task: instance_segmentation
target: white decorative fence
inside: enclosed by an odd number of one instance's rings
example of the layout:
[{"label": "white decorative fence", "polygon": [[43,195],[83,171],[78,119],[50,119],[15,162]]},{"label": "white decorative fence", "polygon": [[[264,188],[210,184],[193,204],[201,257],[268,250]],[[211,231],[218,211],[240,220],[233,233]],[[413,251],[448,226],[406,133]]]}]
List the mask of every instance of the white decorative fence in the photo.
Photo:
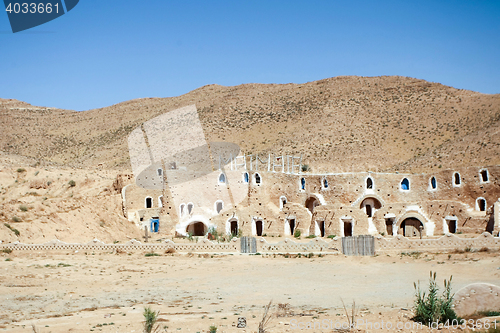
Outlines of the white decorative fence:
[{"label": "white decorative fence", "polygon": [[[54,240],[43,244],[24,244],[19,242],[0,244],[0,249],[9,249],[17,251],[77,251],[81,252],[98,251],[121,251],[125,252],[138,251],[159,252],[173,249],[177,252],[188,252],[239,253],[241,249],[240,240],[235,238],[227,243],[220,243],[204,239],[191,243],[176,243],[170,240],[159,243],[143,243],[134,239],[122,244],[106,244],[96,239],[87,243],[66,243],[58,240]],[[402,236],[390,237],[375,236],[375,253],[398,253],[408,251],[431,252],[443,251],[464,250],[468,249],[472,251],[486,248],[492,250],[500,250],[500,238],[493,237],[490,233],[484,233],[476,238],[461,238],[454,235],[447,235],[437,239],[409,239]],[[266,253],[342,253],[342,242],[340,236],[330,240],[315,238],[308,242],[298,242],[287,238],[275,243],[270,243],[263,238],[256,237],[256,252]]]},{"label": "white decorative fence", "polygon": [[239,252],[239,244],[236,240],[229,243],[218,243],[203,239],[195,243],[186,243],[176,244],[170,240],[160,243],[143,243],[134,239],[122,244],[106,244],[96,239],[85,244],[70,243],[66,243],[58,240],[54,240],[43,244],[25,244],[17,242],[13,243],[0,245],[1,247],[19,251],[105,251],[122,251],[126,252],[133,251],[166,251],[172,248],[179,252]]}]

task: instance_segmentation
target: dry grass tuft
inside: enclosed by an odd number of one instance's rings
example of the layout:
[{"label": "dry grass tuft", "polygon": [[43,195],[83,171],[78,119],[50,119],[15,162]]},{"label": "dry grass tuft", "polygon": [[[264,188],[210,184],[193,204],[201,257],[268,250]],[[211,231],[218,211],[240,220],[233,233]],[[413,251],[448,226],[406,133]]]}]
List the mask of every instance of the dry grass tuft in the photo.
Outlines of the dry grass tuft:
[{"label": "dry grass tuft", "polygon": [[259,323],[258,333],[266,333],[271,328],[269,325],[273,315],[269,313],[272,303],[272,299],[265,307],[264,309],[264,313],[262,319]]}]

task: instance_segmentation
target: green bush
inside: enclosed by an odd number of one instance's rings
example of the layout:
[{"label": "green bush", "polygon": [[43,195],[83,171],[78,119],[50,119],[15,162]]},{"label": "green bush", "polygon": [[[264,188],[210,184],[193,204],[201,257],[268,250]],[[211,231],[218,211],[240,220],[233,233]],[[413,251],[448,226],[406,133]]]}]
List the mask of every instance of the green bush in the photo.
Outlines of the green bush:
[{"label": "green bush", "polygon": [[336,237],[336,235],[329,235],[326,237],[332,239]]},{"label": "green bush", "polygon": [[74,180],[70,180],[68,184],[69,184],[70,187],[75,187],[76,186],[76,182]]},{"label": "green bush", "polygon": [[316,235],[310,235],[308,236],[304,237],[308,239],[316,238]]},{"label": "green bush", "polygon": [[145,256],[147,257],[156,256],[160,256],[160,254],[152,252],[148,252],[150,253],[146,253]]},{"label": "green bush", "polygon": [[21,219],[19,217],[15,216],[13,216],[12,219],[13,222],[21,222]]},{"label": "green bush", "polygon": [[488,317],[500,316],[500,311],[495,311],[489,310],[491,311],[484,311],[478,313],[485,316]]},{"label": "green bush", "polygon": [[28,207],[25,205],[21,205],[20,204],[19,209],[24,212],[28,211]]},{"label": "green bush", "polygon": [[158,312],[153,311],[150,307],[146,307],[144,310],[143,315],[145,320],[144,323],[144,332],[147,333],[156,332],[159,330],[159,326],[157,324],[155,328],[155,325],[158,319],[159,314],[159,310]]},{"label": "green bush", "polygon": [[62,263],[60,263],[56,266],[61,267],[69,267],[72,265],[64,263],[60,262]]},{"label": "green bush", "polygon": [[212,227],[209,228],[208,233],[208,234],[212,235],[214,240],[218,240],[219,236],[216,228],[212,226]]},{"label": "green bush", "polygon": [[296,229],[294,233],[294,237],[296,238],[300,238],[301,234],[301,231],[298,229]]},{"label": "green bush", "polygon": [[449,320],[450,323],[454,319],[459,319],[452,307],[454,294],[451,293],[451,287],[452,275],[448,281],[445,278],[444,285],[445,289],[441,297],[438,294],[439,289],[436,282],[436,273],[431,271],[430,274],[428,295],[420,290],[420,284],[413,283],[416,291],[414,309],[415,315],[413,320],[427,325],[435,322],[444,323]]},{"label": "green bush", "polygon": [[[15,235],[18,236],[20,235],[20,232],[16,229],[12,227],[7,223],[4,223],[5,226],[13,232],[14,232]],[[16,222],[18,222],[17,220]]]},{"label": "green bush", "polygon": [[20,173],[27,171],[23,168],[18,168],[17,171],[19,173]]},{"label": "green bush", "polygon": [[217,331],[217,326],[212,325],[212,326],[209,327],[209,332],[212,333],[216,333]]}]

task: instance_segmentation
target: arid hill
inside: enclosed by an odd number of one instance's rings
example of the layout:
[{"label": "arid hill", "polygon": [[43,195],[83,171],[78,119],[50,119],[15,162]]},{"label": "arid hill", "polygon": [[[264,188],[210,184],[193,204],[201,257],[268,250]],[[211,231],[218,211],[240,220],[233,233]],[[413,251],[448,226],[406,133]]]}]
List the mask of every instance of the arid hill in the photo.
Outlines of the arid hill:
[{"label": "arid hill", "polygon": [[182,96],[170,98],[147,98],[132,100],[103,108],[81,112],[34,106],[19,101],[0,99],[0,151],[73,167],[93,167],[101,164],[106,168],[130,168],[128,157],[127,135],[144,121],[174,109],[196,103],[207,140],[238,143],[244,152],[256,154],[278,153],[303,154],[304,163],[311,165],[313,171],[327,171],[332,172],[378,170],[422,171],[437,168],[448,168],[459,166],[500,164],[500,95],[488,95],[454,88],[411,78],[393,76],[389,77],[338,77],[302,84],[248,84],[232,87],[212,85],[202,87]]}]

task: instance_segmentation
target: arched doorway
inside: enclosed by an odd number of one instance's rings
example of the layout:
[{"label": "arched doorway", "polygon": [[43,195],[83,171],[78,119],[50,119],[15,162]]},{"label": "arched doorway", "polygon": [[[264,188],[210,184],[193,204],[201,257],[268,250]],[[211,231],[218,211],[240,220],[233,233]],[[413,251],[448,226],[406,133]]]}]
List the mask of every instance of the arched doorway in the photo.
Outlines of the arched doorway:
[{"label": "arched doorway", "polygon": [[280,209],[282,210],[284,206],[285,206],[287,202],[287,198],[285,196],[281,196],[280,199]]},{"label": "arched doorway", "polygon": [[353,236],[353,221],[351,217],[344,217],[342,218],[341,219],[341,231],[343,235],[343,237],[348,237]]},{"label": "arched doorway", "polygon": [[401,231],[404,237],[418,237],[420,236],[420,232],[423,232],[424,226],[420,220],[416,218],[412,217],[411,217],[404,219],[400,226]]},{"label": "arched doorway", "polygon": [[296,222],[295,218],[289,218],[285,220],[285,229],[284,231],[285,235],[294,235],[296,226]]},{"label": "arched doorway", "polygon": [[191,223],[186,227],[186,231],[188,234],[192,234],[194,236],[204,236],[207,232],[207,228],[205,224],[202,222],[196,221]]},{"label": "arched doorway", "polygon": [[486,200],[482,197],[476,199],[476,210],[479,211],[486,211],[487,207]]},{"label": "arched doorway", "polygon": [[261,220],[256,220],[255,223],[256,236],[262,236],[263,232],[263,221]]},{"label": "arched doorway", "polygon": [[319,237],[325,237],[325,221],[316,221],[315,230],[315,235]]},{"label": "arched doorway", "polygon": [[230,220],[230,231],[231,235],[236,236],[238,235],[238,222],[236,220],[232,220],[231,222]]},{"label": "arched doorway", "polygon": [[311,212],[311,215],[314,211],[315,207],[319,206],[320,204],[320,203],[317,198],[313,197],[309,197],[306,201],[305,204],[306,208]]},{"label": "arched doorway", "polygon": [[375,212],[377,210],[381,208],[382,206],[381,202],[378,199],[369,197],[370,198],[366,198],[361,202],[360,207],[360,209],[364,210],[365,214],[366,212],[367,217],[371,218]]},{"label": "arched doorway", "polygon": [[152,217],[150,220],[150,231],[153,232],[159,232],[159,217]]}]

